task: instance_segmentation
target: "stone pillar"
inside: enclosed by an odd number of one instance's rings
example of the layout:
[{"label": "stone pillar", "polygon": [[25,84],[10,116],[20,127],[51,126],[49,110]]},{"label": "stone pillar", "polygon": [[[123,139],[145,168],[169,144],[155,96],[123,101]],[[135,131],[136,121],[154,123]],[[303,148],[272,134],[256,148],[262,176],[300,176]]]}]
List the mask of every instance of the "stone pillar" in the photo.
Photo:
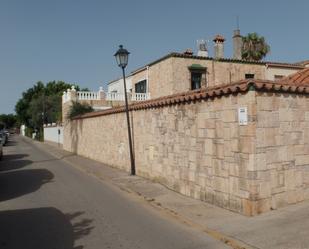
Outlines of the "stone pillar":
[{"label": "stone pillar", "polygon": [[103,89],[103,87],[100,87],[99,90],[99,96],[100,100],[105,100],[106,95]]},{"label": "stone pillar", "polygon": [[74,85],[73,87],[72,85],[70,92],[71,96],[70,94],[71,100],[72,102],[73,100],[73,102],[78,100],[77,97],[77,92]]},{"label": "stone pillar", "polygon": [[241,30],[238,29],[234,30],[233,41],[233,57],[234,59],[238,59],[241,60],[242,58],[242,36],[240,35],[240,31]]},{"label": "stone pillar", "polygon": [[67,89],[67,91],[63,93],[62,110],[62,121],[64,124],[67,119],[67,116],[69,111],[72,104],[72,101],[77,101],[77,94],[76,90],[74,86],[72,86],[71,89]]},{"label": "stone pillar", "polygon": [[224,44],[225,38],[221,35],[216,35],[214,39],[213,40],[215,44],[214,47],[214,56],[217,60],[218,59],[224,58]]}]

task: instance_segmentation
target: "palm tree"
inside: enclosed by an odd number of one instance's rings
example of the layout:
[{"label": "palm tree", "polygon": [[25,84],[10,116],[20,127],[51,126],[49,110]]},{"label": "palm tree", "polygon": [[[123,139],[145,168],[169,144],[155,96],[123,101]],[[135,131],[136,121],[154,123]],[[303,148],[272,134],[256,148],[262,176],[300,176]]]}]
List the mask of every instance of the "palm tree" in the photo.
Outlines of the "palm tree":
[{"label": "palm tree", "polygon": [[270,47],[266,42],[264,37],[260,36],[256,33],[248,33],[247,36],[242,37],[243,44],[242,47],[242,59],[249,60],[253,60],[258,61],[264,58],[270,51]]}]

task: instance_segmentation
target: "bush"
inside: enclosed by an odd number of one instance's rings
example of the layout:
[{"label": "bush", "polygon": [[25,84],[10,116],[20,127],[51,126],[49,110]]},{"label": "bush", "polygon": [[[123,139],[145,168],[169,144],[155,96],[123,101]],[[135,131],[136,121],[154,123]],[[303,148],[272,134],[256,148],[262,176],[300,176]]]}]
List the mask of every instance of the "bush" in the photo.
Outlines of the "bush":
[{"label": "bush", "polygon": [[94,109],[88,104],[87,103],[73,102],[72,106],[71,106],[67,117],[70,119],[72,119],[77,116],[80,115],[94,111]]}]

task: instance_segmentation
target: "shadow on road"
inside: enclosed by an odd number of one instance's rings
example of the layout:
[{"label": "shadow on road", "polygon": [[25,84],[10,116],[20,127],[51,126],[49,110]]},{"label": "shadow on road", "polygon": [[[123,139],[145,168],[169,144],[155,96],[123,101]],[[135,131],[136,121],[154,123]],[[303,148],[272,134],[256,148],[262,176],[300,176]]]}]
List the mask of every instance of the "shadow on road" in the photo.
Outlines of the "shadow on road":
[{"label": "shadow on road", "polygon": [[49,171],[45,169],[30,169],[26,170],[10,171],[0,173],[0,201],[4,201],[8,200],[33,192],[37,190],[44,184],[49,182],[53,179],[54,175]]},{"label": "shadow on road", "polygon": [[[85,212],[78,212],[70,214],[65,214],[55,208],[47,207],[49,208],[26,209],[0,212],[0,248],[5,249],[82,249],[83,245],[75,246],[77,240],[89,234],[93,228],[90,226],[93,220],[87,219],[82,219],[81,217]],[[78,222],[74,222],[75,218]]]},{"label": "shadow on road", "polygon": [[4,155],[2,160],[0,162],[0,172],[3,171],[7,171],[12,170],[19,169],[31,164],[33,162],[30,160],[23,160],[22,158],[26,157],[29,155],[27,154],[10,154],[8,155]]}]

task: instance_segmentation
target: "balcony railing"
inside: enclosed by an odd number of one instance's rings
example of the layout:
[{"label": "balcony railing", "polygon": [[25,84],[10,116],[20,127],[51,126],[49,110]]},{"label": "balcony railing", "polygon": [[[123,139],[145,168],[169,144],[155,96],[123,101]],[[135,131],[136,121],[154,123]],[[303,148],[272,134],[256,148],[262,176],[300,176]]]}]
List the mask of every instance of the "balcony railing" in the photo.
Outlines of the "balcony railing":
[{"label": "balcony railing", "polygon": [[[87,100],[97,100],[118,101],[125,101],[125,97],[123,93],[116,93],[112,92],[106,93],[104,92],[102,87],[99,88],[101,89],[97,92],[83,91],[76,91],[74,87],[71,88],[73,89],[69,89],[63,93],[62,99],[63,103],[70,102],[68,101],[74,100],[72,101]],[[150,94],[148,93],[128,93],[128,100],[133,101],[142,101],[149,100],[150,98]]]},{"label": "balcony railing", "polygon": [[131,100],[134,101],[142,101],[149,100],[150,98],[150,93],[136,93],[131,95]]},{"label": "balcony railing", "polygon": [[93,92],[81,91],[77,91],[77,96],[78,100],[100,100],[100,96],[99,92]]},{"label": "balcony railing", "polygon": [[[150,94],[148,93],[133,93],[135,94],[128,93],[128,99],[132,101],[144,101],[150,99]],[[106,100],[111,101],[124,101],[125,99],[125,97],[123,93],[113,93],[111,92],[106,94]]]}]

